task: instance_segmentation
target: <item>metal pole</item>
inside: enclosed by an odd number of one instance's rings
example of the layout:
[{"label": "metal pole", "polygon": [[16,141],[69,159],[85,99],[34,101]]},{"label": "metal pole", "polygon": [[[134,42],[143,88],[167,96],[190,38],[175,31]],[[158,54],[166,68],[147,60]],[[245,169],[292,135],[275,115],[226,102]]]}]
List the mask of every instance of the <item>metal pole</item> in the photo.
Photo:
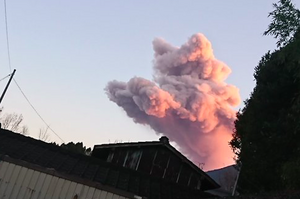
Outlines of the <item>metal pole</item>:
[{"label": "metal pole", "polygon": [[13,73],[12,73],[8,82],[1,96],[0,101],[0,105],[2,101],[9,86],[14,75],[16,71],[16,69],[14,69]]},{"label": "metal pole", "polygon": [[232,196],[235,196],[236,192],[237,185],[239,178],[242,166],[241,162],[240,164],[237,164],[238,167],[239,165],[239,170],[235,181],[232,193]]}]

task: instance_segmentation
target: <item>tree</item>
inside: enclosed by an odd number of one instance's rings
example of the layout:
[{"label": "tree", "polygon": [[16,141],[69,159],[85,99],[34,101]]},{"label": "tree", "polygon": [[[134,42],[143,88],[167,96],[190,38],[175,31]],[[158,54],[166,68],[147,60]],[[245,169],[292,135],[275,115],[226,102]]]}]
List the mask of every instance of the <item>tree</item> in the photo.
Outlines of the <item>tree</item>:
[{"label": "tree", "polygon": [[[241,161],[243,166],[241,174],[241,187],[254,192],[259,191],[279,190],[285,188],[287,177],[281,178],[290,172],[286,170],[296,163],[300,154],[300,123],[298,119],[300,116],[300,63],[299,55],[300,51],[300,38],[298,35],[297,39],[283,48],[273,53],[269,53],[264,56],[256,69],[255,76],[256,82],[256,86],[250,98],[245,103],[245,108],[238,113],[235,125],[234,137],[231,142],[231,145],[238,157],[238,161]],[[291,161],[287,166],[284,165]]]},{"label": "tree", "polygon": [[64,144],[61,144],[61,147],[76,153],[78,153],[86,155],[90,155],[91,151],[91,148],[86,148],[83,144],[82,142],[72,143],[74,142],[70,142],[66,144],[62,143]]},{"label": "tree", "polygon": [[267,29],[264,33],[264,35],[272,35],[277,39],[278,39],[277,43],[277,47],[283,46],[293,40],[295,33],[299,30],[300,24],[300,11],[297,9],[295,7],[291,0],[280,0],[277,4],[273,4],[274,10],[275,11],[270,12],[268,16],[272,18],[272,22],[269,25]]},{"label": "tree", "polygon": [[38,138],[43,141],[46,142],[48,142],[50,140],[50,136],[48,132],[49,126],[45,129],[40,128],[39,130],[39,133]]},{"label": "tree", "polygon": [[5,114],[0,118],[1,126],[4,129],[10,130],[11,131],[20,133],[24,135],[28,135],[28,127],[24,125],[22,125],[23,119],[23,118],[22,114],[10,113],[6,114]]},{"label": "tree", "polygon": [[[296,12],[290,1],[281,0],[273,13],[281,13],[280,20],[271,23],[272,27],[277,27],[279,32],[274,31],[274,36],[278,33],[279,43],[282,47],[272,53],[268,52],[262,58],[255,70],[254,77],[256,81],[256,85],[249,99],[245,101],[245,107],[238,113],[232,140],[230,144],[237,156],[237,161],[242,163],[239,185],[240,192],[256,192],[280,190],[291,189],[300,189],[300,183],[298,183],[300,178],[300,122],[298,118],[300,117],[300,34],[295,28],[295,23],[286,23],[293,25],[287,27],[282,24],[285,20],[290,21],[290,14]],[[282,6],[292,9],[290,11],[284,10]],[[284,31],[282,28],[288,28]]]}]

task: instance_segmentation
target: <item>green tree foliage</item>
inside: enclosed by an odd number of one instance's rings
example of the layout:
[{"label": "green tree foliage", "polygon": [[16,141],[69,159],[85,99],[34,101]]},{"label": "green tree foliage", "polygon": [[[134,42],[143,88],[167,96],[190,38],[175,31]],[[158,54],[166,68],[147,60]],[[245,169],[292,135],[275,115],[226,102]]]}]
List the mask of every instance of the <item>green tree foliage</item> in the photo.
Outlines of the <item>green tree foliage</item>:
[{"label": "green tree foliage", "polygon": [[274,10],[275,11],[270,12],[268,16],[272,18],[272,22],[269,25],[267,30],[264,33],[264,35],[272,35],[277,39],[278,39],[277,43],[277,47],[283,46],[293,40],[295,34],[298,30],[300,26],[300,11],[297,9],[295,7],[291,0],[280,0],[277,4],[273,4]]},{"label": "green tree foliage", "polygon": [[86,148],[83,144],[82,142],[72,143],[74,142],[70,142],[66,144],[62,143],[64,144],[61,144],[61,147],[76,153],[78,153],[86,155],[90,155],[91,151],[91,148]]},{"label": "green tree foliage", "polygon": [[300,185],[299,181],[300,177],[300,119],[300,34],[296,33],[293,37],[294,39],[284,47],[272,53],[267,53],[261,60],[255,70],[254,76],[256,81],[256,86],[253,91],[250,98],[246,100],[244,109],[238,113],[233,138],[230,144],[237,155],[238,161],[242,162],[242,167],[239,184],[241,191],[248,192],[256,192],[287,189],[299,189]]}]

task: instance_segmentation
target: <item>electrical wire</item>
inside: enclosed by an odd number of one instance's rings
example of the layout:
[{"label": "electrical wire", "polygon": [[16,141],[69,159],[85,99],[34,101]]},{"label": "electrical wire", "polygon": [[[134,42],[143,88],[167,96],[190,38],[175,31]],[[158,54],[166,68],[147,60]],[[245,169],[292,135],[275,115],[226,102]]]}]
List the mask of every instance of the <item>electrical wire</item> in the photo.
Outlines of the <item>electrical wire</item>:
[{"label": "electrical wire", "polygon": [[17,86],[24,97],[29,104],[38,116],[40,118],[50,131],[52,131],[64,144],[64,140],[53,130],[43,118],[39,113],[37,110],[29,100],[19,85],[15,79],[14,77],[13,79],[14,81]]},{"label": "electrical wire", "polygon": [[[6,40],[7,51],[8,63],[10,73],[11,73],[12,69],[11,68],[11,64],[9,39],[8,24],[7,15],[6,0],[4,0],[4,10],[5,22]],[[47,127],[53,133],[63,142],[65,142],[48,124],[41,115],[32,104],[29,100],[28,98],[23,91],[15,79],[13,78],[14,81],[22,94],[31,107],[34,111],[44,123]],[[1,79],[0,80],[1,81],[5,79],[11,75],[12,74],[9,74],[9,75]]]},{"label": "electrical wire", "polygon": [[[8,25],[7,8],[6,0],[4,0],[4,8],[5,22],[6,34],[7,52],[8,58],[8,62],[10,73],[11,73],[12,72],[11,61],[10,51],[9,36]],[[52,129],[39,113],[37,110],[29,100],[17,82],[14,78],[13,79],[15,83],[26,100],[34,111],[47,127],[49,129],[64,143],[64,140]],[[1,81],[5,79],[11,75],[12,74],[9,74],[9,75],[1,79],[0,80]]]},{"label": "electrical wire", "polygon": [[7,11],[6,0],[4,0],[4,9],[5,19],[6,35],[7,51],[8,55],[8,59],[9,69],[11,73],[12,71],[11,65],[10,50],[9,39],[8,24],[7,15]]},{"label": "electrical wire", "polygon": [[0,82],[5,79],[9,77],[10,77],[11,74],[8,75],[0,79]]}]

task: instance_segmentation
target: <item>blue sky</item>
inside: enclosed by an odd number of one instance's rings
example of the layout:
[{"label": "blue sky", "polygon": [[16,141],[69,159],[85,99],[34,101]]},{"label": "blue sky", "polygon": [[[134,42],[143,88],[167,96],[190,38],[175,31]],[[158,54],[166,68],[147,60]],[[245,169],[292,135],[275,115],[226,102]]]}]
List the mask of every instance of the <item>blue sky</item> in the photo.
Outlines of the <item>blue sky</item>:
[{"label": "blue sky", "polygon": [[[83,1],[78,0],[52,1],[17,1],[7,0],[7,7],[11,58],[12,68],[17,68],[16,79],[32,103],[52,128],[66,141],[80,141],[89,146],[99,143],[119,141],[157,140],[159,136],[148,127],[136,124],[128,118],[122,109],[108,100],[104,90],[107,82],[114,79],[126,81],[135,76],[140,76],[152,80],[152,63],[153,57],[152,42],[155,37],[161,37],[173,44],[178,46],[184,43],[192,34],[201,32],[211,41],[216,58],[226,63],[233,70],[226,82],[238,86],[243,101],[249,96],[255,84],[253,77],[254,68],[264,53],[275,48],[275,39],[261,35],[271,21],[267,16],[272,9],[272,0],[256,1],[219,1],[215,0],[205,1],[188,0],[184,1],[159,0],[143,1],[132,0],[122,1],[101,1],[97,0]],[[24,116],[24,122],[29,128],[30,135],[36,137],[40,128],[45,128],[44,124],[33,111],[21,94],[13,82],[2,104],[6,113],[16,112]],[[6,42],[3,4],[0,4],[0,39],[0,79],[9,73]],[[4,88],[6,81],[0,81],[0,89]],[[51,141],[59,141],[51,132]],[[295,1],[296,6],[300,5],[300,0]],[[242,103],[239,108],[243,107]]]}]

